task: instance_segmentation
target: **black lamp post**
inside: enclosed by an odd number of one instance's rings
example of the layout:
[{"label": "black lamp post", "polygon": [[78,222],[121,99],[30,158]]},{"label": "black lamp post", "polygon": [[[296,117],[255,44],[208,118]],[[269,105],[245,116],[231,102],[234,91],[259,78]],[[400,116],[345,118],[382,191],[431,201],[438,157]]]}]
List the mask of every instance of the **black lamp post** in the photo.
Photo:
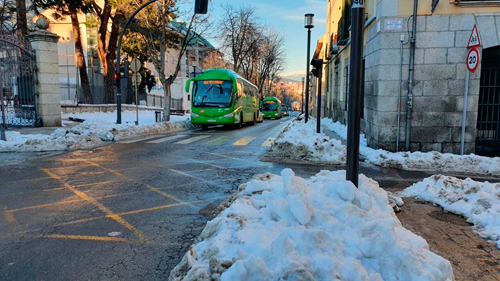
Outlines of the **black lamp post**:
[{"label": "black lamp post", "polygon": [[351,26],[351,44],[349,93],[348,114],[347,155],[346,180],[351,181],[357,188],[358,184],[359,164],[360,121],[362,98],[361,89],[362,91],[362,75],[363,43],[364,17],[364,0],[353,0],[351,8],[352,21]]},{"label": "black lamp post", "polygon": [[[305,14],[305,27],[308,31],[307,48],[307,52],[306,71],[306,75],[310,76],[309,75],[310,70],[309,66],[310,62],[310,46],[311,34],[311,30],[314,26],[314,21],[313,23],[314,15],[315,14]],[[309,112],[308,108],[309,94],[309,79],[306,79],[306,83],[305,102],[305,121],[307,124],[308,120],[308,116]]]},{"label": "black lamp post", "polygon": [[305,77],[302,77],[302,85],[301,100],[301,112],[305,111],[304,110],[304,85]]}]

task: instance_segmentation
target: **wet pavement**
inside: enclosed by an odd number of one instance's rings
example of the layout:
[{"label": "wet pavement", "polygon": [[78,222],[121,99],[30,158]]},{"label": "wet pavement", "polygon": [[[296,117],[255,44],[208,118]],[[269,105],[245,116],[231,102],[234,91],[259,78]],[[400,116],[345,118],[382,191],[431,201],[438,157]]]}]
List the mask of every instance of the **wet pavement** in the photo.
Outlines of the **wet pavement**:
[{"label": "wet pavement", "polygon": [[[285,161],[284,159],[261,159],[270,144],[292,119],[286,118],[274,120],[236,130],[213,128],[207,131],[195,130],[138,138],[86,151],[76,151],[68,153],[0,154],[0,162],[5,163],[0,169],[0,212],[0,280],[155,280],[166,279],[171,269],[177,264],[208,221],[213,210],[236,190],[240,184],[246,182],[255,175],[267,172],[278,173],[285,167],[292,168],[298,176],[308,177],[324,169],[337,170],[344,167]],[[395,192],[431,175],[427,172],[411,172],[377,167],[362,163],[360,171],[379,182],[382,187]],[[417,226],[415,232],[421,235]]]}]

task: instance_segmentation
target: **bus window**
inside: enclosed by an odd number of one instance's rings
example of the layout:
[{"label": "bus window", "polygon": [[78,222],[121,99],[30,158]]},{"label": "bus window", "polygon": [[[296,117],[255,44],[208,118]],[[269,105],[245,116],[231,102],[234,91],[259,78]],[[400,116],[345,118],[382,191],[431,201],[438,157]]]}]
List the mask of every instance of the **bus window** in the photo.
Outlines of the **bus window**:
[{"label": "bus window", "polygon": [[273,101],[271,101],[267,100],[269,101],[264,101],[262,107],[263,107],[263,111],[276,111],[277,109],[277,103]]},{"label": "bus window", "polygon": [[233,85],[231,81],[219,80],[200,80],[196,82],[195,88],[193,94],[193,106],[198,107],[228,107],[231,105],[233,93],[232,86]]}]

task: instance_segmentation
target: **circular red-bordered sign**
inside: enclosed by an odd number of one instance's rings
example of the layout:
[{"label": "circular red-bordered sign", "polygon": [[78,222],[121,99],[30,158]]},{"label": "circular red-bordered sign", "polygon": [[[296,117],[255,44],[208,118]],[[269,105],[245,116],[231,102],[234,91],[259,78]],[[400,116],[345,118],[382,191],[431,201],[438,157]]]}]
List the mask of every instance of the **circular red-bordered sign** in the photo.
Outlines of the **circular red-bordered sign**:
[{"label": "circular red-bordered sign", "polygon": [[471,73],[475,72],[478,67],[480,58],[478,49],[474,47],[473,49],[472,47],[468,53],[466,62],[467,68]]}]

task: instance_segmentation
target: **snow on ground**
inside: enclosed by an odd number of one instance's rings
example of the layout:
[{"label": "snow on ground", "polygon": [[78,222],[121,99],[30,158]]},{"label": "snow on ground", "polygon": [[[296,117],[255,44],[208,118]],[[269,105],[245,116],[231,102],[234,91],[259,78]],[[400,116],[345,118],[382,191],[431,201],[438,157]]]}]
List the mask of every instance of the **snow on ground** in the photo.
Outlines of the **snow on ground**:
[{"label": "snow on ground", "polygon": [[448,280],[454,280],[450,262],[430,251],[426,241],[403,227],[388,203],[387,193],[374,181],[364,176],[360,177],[359,189],[345,179],[345,171],[323,171],[308,179],[296,177],[291,169],[281,171],[281,176],[268,174],[259,176],[241,187],[232,204],[214,219],[208,222],[197,241],[170,274],[169,280]]},{"label": "snow on ground", "polygon": [[477,182],[469,178],[462,180],[454,177],[439,175],[435,175],[414,184],[403,191],[400,195],[406,197],[415,197],[441,206],[446,210],[466,217],[468,222],[474,224],[479,235],[495,242],[498,248],[500,248],[500,183]]},{"label": "snow on ground", "polygon": [[[329,138],[329,137],[323,134],[317,134],[314,127],[304,123],[304,120],[297,119],[296,121],[292,122],[274,142],[270,150],[269,155],[276,156],[284,156],[296,159],[303,159],[315,162],[324,162],[338,164],[345,163],[346,155],[346,147],[338,140]],[[312,117],[310,122],[314,121]]]},{"label": "snow on ground", "polygon": [[[472,154],[466,155],[458,155],[449,153],[429,152],[390,152],[380,149],[373,149],[368,147],[364,135],[361,135],[360,146],[360,156],[367,162],[379,166],[397,168],[408,170],[424,170],[441,171],[465,173],[469,174],[496,175],[500,175],[500,157],[485,157]],[[339,135],[342,138],[347,139],[347,127],[339,122],[334,122],[328,118],[323,118],[322,121],[323,126]]]},{"label": "snow on ground", "polygon": [[[96,123],[100,124],[103,123],[112,124],[116,123],[117,117],[117,111],[111,112],[96,112],[74,113],[67,113],[63,114],[62,118],[68,120],[70,117],[84,119],[88,123]],[[155,112],[151,110],[139,110],[139,125],[152,125],[156,123],[155,116]],[[122,112],[122,124],[135,125],[136,117],[136,111],[127,110]],[[172,122],[189,120],[190,116],[191,115],[187,114],[182,116],[175,115],[171,115],[171,120]]]},{"label": "snow on ground", "polygon": [[[75,149],[86,149],[100,145],[104,142],[116,141],[140,135],[159,134],[174,130],[180,130],[194,127],[189,120],[189,115],[181,116],[172,115],[170,123],[155,123],[154,112],[141,111],[140,120],[140,126],[135,126],[135,112],[129,111],[122,112],[122,124],[115,124],[116,120],[116,111],[107,113],[100,112],[92,113],[64,114],[62,118],[77,117],[86,121],[73,127],[57,129],[50,135],[38,134],[21,134],[13,129],[6,132],[7,142],[0,140],[0,152],[10,151],[15,152],[68,150]],[[68,125],[66,121],[63,124]]]}]

